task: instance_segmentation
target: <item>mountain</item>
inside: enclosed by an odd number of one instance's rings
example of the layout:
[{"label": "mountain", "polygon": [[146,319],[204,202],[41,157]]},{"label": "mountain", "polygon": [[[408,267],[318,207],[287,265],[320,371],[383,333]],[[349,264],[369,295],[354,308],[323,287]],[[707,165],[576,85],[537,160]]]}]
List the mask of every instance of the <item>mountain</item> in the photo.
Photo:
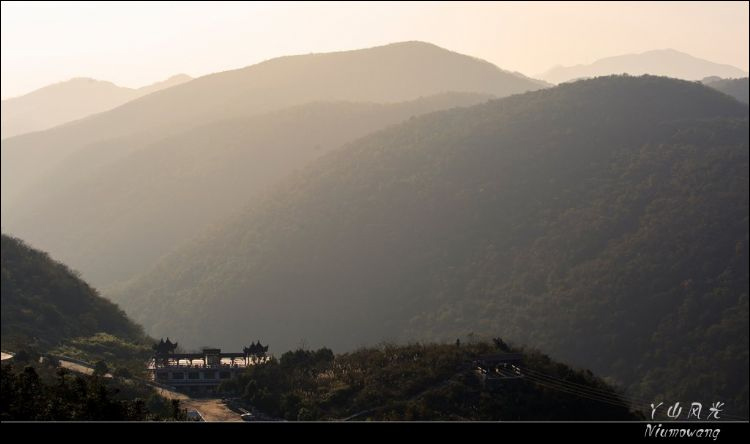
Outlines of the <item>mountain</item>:
[{"label": "mountain", "polygon": [[187,82],[188,82],[194,79],[190,76],[185,74],[178,74],[168,78],[166,80],[142,87],[134,90],[138,92],[138,97],[143,96]]},{"label": "mountain", "polygon": [[280,349],[289,349],[303,339],[310,345],[327,345],[341,351],[382,340],[450,340],[468,333],[503,336],[625,384],[633,392],[654,399],[723,400],[731,411],[748,411],[748,106],[698,83],[649,76],[594,79],[418,117],[366,137],[322,157],[233,218],[164,258],[157,267],[117,292],[107,293],[154,335],[176,337],[189,346],[211,343],[236,348],[249,336],[271,338]]},{"label": "mountain", "polygon": [[113,157],[120,157],[143,148],[159,140],[214,121],[247,117],[316,101],[401,102],[446,92],[473,92],[500,97],[541,88],[539,83],[502,70],[488,62],[420,42],[404,42],[373,48],[341,52],[280,57],[241,69],[213,74],[133,100],[117,108],[51,130],[14,137],[2,141],[1,184],[3,215],[15,199],[22,199],[24,189],[41,179],[67,157],[85,148]]},{"label": "mountain", "polygon": [[623,74],[638,75],[647,74],[665,76],[688,80],[700,80],[708,76],[731,77],[743,77],[748,74],[732,65],[719,64],[702,59],[671,49],[653,50],[638,54],[630,54],[604,58],[587,65],[579,65],[567,67],[557,66],[537,76],[545,81],[557,84],[573,80],[592,77]]},{"label": "mountain", "polygon": [[744,103],[750,103],[750,85],[747,77],[735,79],[723,79],[716,77],[709,77],[702,80],[702,83],[708,86],[731,96]]},{"label": "mountain", "polygon": [[2,284],[2,349],[17,350],[32,346],[47,351],[67,341],[83,337],[107,334],[125,341],[141,341],[145,338],[141,327],[133,323],[116,305],[100,296],[97,291],[80,279],[76,273],[60,263],[53,260],[45,253],[30,247],[20,240],[3,234],[1,256]]},{"label": "mountain", "polygon": [[[538,83],[503,71],[489,63],[423,43],[411,42],[364,50],[279,58],[237,71],[212,75],[136,100],[112,111],[45,132],[3,140],[3,200],[2,223],[5,230],[34,243],[79,270],[97,287],[105,288],[153,265],[153,261],[203,228],[206,222],[218,221],[264,187],[313,158],[349,140],[417,114],[453,106],[479,103],[492,95],[502,95],[540,87]],[[368,98],[390,104],[378,105],[372,103],[325,105],[321,102],[352,101]],[[412,99],[410,104],[389,102],[399,97]],[[47,217],[62,222],[51,229]],[[319,103],[311,108],[301,108],[312,101]],[[129,124],[131,134],[121,135]]]},{"label": "mountain", "polygon": [[142,96],[189,81],[191,77],[181,74],[155,84],[136,89],[118,86],[110,82],[86,78],[76,78],[44,87],[22,96],[8,99],[2,101],[2,116],[1,131],[3,139],[27,133],[43,130],[86,117],[90,115],[109,110]]},{"label": "mountain", "polygon": [[65,161],[41,183],[29,189],[4,217],[4,229],[36,245],[40,245],[67,264],[81,271],[87,280],[102,290],[152,268],[161,256],[237,211],[265,189],[311,161],[347,142],[419,114],[461,105],[471,105],[488,100],[491,96],[468,93],[448,93],[403,103],[385,104],[338,102],[317,102],[257,116],[225,120],[202,125],[180,134],[164,138],[112,162],[101,162],[99,147],[83,150]]}]

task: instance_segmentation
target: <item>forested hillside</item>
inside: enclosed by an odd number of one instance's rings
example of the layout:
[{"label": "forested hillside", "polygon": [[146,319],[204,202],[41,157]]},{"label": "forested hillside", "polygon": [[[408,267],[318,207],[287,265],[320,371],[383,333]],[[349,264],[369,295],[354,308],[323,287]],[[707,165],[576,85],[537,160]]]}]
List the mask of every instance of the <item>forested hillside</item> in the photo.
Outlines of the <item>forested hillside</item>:
[{"label": "forested hillside", "polygon": [[[328,420],[465,421],[474,420],[497,421],[530,420],[638,420],[642,406],[630,404],[617,390],[589,372],[577,370],[553,361],[537,351],[509,347],[498,338],[502,350],[488,343],[384,345],[364,348],[336,355],[329,349],[289,351],[265,364],[253,366],[239,378],[224,384],[221,389],[240,396],[261,414],[289,420]],[[522,357],[515,370],[501,368],[504,378],[490,369],[484,376],[478,372],[474,361],[484,356],[509,352]]]},{"label": "forested hillside", "polygon": [[465,334],[501,335],[620,382],[644,397],[689,400],[723,399],[729,411],[748,413],[748,106],[700,84],[663,77],[601,77],[417,118],[364,138],[326,156],[231,221],[165,258],[156,269],[112,296],[153,334],[180,337],[183,344],[218,343],[235,348],[249,335],[272,337],[282,351],[302,340],[343,350],[385,339],[449,339]]},{"label": "forested hillside", "polygon": [[111,161],[114,152],[99,145],[85,149],[63,162],[58,168],[33,187],[3,215],[5,230],[45,249],[68,265],[80,271],[87,281],[103,290],[149,269],[162,256],[203,231],[210,224],[220,222],[243,207],[261,192],[296,170],[347,142],[414,116],[451,107],[472,105],[486,101],[491,96],[472,93],[445,93],[412,101],[389,104],[338,102],[317,102],[248,118],[238,118],[203,124],[181,134],[163,138],[142,149]]},{"label": "forested hillside", "polygon": [[2,235],[2,311],[2,348],[9,351],[30,350],[45,352],[66,350],[70,354],[78,354],[81,358],[107,359],[110,363],[134,358],[136,362],[122,363],[127,366],[140,367],[143,363],[137,358],[147,356],[150,345],[141,327],[132,322],[118,306],[101,297],[96,290],[80,279],[77,273],[50,258],[46,253],[32,248],[19,239]]}]

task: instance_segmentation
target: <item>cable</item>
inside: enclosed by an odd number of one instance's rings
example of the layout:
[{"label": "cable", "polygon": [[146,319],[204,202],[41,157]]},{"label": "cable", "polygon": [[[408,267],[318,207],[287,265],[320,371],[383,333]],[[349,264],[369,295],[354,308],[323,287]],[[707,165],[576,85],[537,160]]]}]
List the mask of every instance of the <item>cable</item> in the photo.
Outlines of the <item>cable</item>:
[{"label": "cable", "polygon": [[[612,406],[624,408],[630,411],[633,407],[623,402],[619,402],[615,400],[597,395],[593,395],[567,388],[538,378],[533,376],[525,375],[524,377],[533,383],[546,388],[582,398],[602,403],[608,404]],[[502,372],[497,372],[502,375]]]},{"label": "cable", "polygon": [[[607,392],[604,390],[586,386],[562,379],[528,368],[519,366],[520,369],[528,374],[535,374],[539,376],[555,380],[572,387],[573,388],[579,387],[583,390],[587,390],[610,395],[615,394],[621,398],[647,411],[652,409],[651,405],[654,401],[649,401],[639,398],[622,394],[618,394],[615,392]],[[723,414],[722,416],[726,418],[745,421],[746,419],[738,416]]]},{"label": "cable", "polygon": [[[574,392],[578,391],[595,396],[607,398],[612,398],[630,403],[631,407],[636,407],[647,412],[653,408],[651,406],[652,402],[618,393],[584,385],[565,380],[531,369],[523,367],[518,368],[532,379],[541,380],[549,384],[563,387]],[[744,421],[747,419],[740,417],[726,414],[722,414],[722,417],[727,419]]]},{"label": "cable", "polygon": [[[547,388],[584,398],[613,405],[619,407],[626,408],[630,411],[631,406],[617,400],[603,397],[604,396],[585,393],[564,387],[548,381],[529,375],[524,375],[524,377],[534,383]],[[508,376],[504,373],[508,370],[501,371],[500,369],[495,371],[503,376]],[[518,375],[512,374],[516,376]]]},{"label": "cable", "polygon": [[538,380],[530,379],[533,383],[541,386],[547,388],[568,394],[576,396],[594,401],[608,404],[614,406],[630,410],[631,408],[629,405],[613,401],[614,400],[599,398],[600,397],[591,396],[564,388],[543,382]]},{"label": "cable", "polygon": [[[559,384],[536,377],[532,375],[524,375],[524,377],[535,383],[553,389],[566,392],[566,393],[610,404],[626,408],[629,410],[633,407],[617,398],[613,399],[607,396],[604,396],[600,394],[589,393],[563,386]],[[508,370],[500,370],[496,369],[495,371],[502,376],[506,376],[517,377],[518,375]]]},{"label": "cable", "polygon": [[614,391],[576,383],[562,379],[536,371],[530,369],[522,368],[521,371],[528,375],[532,375],[543,378],[549,379],[553,382],[557,382],[570,388],[584,391],[613,398],[620,400],[624,400],[636,405],[649,405],[649,403],[643,400],[618,393]]}]

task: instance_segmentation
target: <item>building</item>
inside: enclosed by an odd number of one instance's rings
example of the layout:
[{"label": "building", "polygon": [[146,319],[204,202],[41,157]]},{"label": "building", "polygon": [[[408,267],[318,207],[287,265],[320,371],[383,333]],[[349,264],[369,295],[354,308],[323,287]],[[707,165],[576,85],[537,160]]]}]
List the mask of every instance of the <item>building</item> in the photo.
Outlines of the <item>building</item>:
[{"label": "building", "polygon": [[473,362],[476,373],[485,388],[491,389],[499,387],[505,382],[511,380],[520,379],[524,376],[520,368],[522,360],[522,355],[517,353],[501,353],[503,354],[485,355],[480,357]]},{"label": "building", "polygon": [[243,348],[243,352],[231,353],[223,353],[217,348],[207,348],[198,353],[175,353],[178,343],[172,343],[168,337],[166,341],[162,340],[153,346],[154,354],[148,365],[152,380],[158,383],[174,387],[176,389],[191,393],[210,393],[215,391],[222,382],[233,379],[248,366],[264,362],[269,358],[265,355],[269,346],[262,346],[259,341],[248,347]]}]

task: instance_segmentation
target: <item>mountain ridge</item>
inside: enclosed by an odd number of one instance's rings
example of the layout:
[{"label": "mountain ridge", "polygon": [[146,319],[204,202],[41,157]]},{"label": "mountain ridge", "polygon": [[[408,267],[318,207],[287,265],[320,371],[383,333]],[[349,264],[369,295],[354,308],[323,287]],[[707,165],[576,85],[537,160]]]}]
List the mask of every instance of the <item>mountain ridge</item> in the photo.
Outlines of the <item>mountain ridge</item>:
[{"label": "mountain ridge", "polygon": [[[114,159],[107,157],[112,152],[95,145],[70,158],[40,186],[28,190],[23,200],[11,206],[12,210],[4,215],[4,229],[37,245],[42,245],[66,263],[80,270],[85,278],[102,290],[147,269],[161,256],[199,232],[201,228],[221,220],[246,204],[261,191],[307,163],[351,140],[413,116],[455,106],[472,105],[490,99],[487,95],[463,93],[447,93],[402,103],[386,104],[344,102],[315,102],[252,117],[208,123],[178,135],[166,137],[142,149]],[[58,221],[52,228],[45,221],[50,219]],[[170,206],[160,205],[161,199],[169,200]]]},{"label": "mountain ridge", "polygon": [[668,48],[601,58],[590,63],[567,66],[558,65],[541,74],[536,77],[555,84],[585,78],[600,76],[624,74],[637,75],[645,74],[666,76],[688,80],[700,80],[708,76],[731,77],[745,77],[747,73],[736,67],[730,65],[717,63],[702,59],[683,52]]},{"label": "mountain ridge", "polygon": [[[448,339],[467,333],[498,334],[621,381],[643,396],[725,396],[736,410],[745,409],[747,354],[742,352],[747,300],[747,204],[747,158],[747,105],[700,84],[655,76],[612,76],[583,81],[419,117],[363,138],[318,160],[231,220],[164,258],[156,267],[116,293],[107,293],[152,333],[178,335],[184,343],[203,341],[228,345],[248,333],[274,337],[284,349],[304,337],[309,344],[325,344],[340,350],[393,338]],[[719,366],[713,383],[691,385],[712,361]],[[693,309],[701,299],[713,300],[715,316],[701,318]],[[645,354],[671,361],[668,372],[656,369]],[[217,323],[226,326],[221,335],[200,327]],[[713,339],[694,334],[701,328],[713,329]],[[673,329],[681,332],[680,341],[664,338]],[[723,311],[740,314],[721,320]]]},{"label": "mountain ridge", "polygon": [[731,96],[744,103],[750,103],[750,86],[748,77],[732,79],[724,79],[716,77],[710,77],[702,80],[702,83],[708,86]]},{"label": "mountain ridge", "polygon": [[479,63],[473,58],[431,45],[404,44],[349,51],[277,58],[244,68],[212,74],[131,101],[114,109],[53,129],[2,140],[2,202],[13,199],[70,155],[89,145],[118,140],[134,149],[153,139],[174,135],[187,130],[198,122],[216,121],[234,117],[246,117],[318,100],[333,101],[341,100],[367,102],[400,102],[450,91],[486,94],[501,96],[542,88],[540,84],[503,71],[487,62]]},{"label": "mountain ridge", "polygon": [[101,112],[107,111],[142,96],[189,81],[191,77],[184,74],[177,74],[165,80],[138,88],[121,87],[111,82],[85,77],[78,77],[48,85],[25,94],[2,100],[2,139],[48,129],[73,122]]}]

